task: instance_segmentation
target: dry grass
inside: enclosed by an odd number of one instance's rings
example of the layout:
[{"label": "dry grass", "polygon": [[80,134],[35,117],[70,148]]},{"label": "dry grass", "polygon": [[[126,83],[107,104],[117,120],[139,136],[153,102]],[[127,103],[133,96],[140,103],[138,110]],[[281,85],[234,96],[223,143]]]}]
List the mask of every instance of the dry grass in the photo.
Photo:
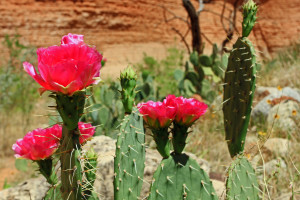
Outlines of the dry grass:
[{"label": "dry grass", "polygon": [[279,86],[284,87],[288,86],[300,89],[300,77],[299,79],[300,71],[300,43],[296,43],[287,49],[283,50],[273,59],[264,61],[260,71],[258,73],[259,76],[258,81],[258,85],[275,87]]}]

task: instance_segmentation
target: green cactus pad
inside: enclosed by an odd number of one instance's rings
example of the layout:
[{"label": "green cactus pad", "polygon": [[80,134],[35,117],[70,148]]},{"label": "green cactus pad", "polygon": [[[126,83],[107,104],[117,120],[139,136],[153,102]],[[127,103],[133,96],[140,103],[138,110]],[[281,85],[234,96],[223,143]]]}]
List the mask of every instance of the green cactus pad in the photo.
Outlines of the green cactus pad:
[{"label": "green cactus pad", "polygon": [[213,64],[213,62],[212,58],[206,55],[201,55],[199,58],[200,64],[206,67],[211,67]]},{"label": "green cactus pad", "polygon": [[243,156],[237,156],[236,158],[231,165],[228,172],[228,176],[226,182],[226,200],[258,200],[259,198],[259,191],[260,191],[258,183],[256,177],[255,172],[248,160]]},{"label": "green cactus pad", "polygon": [[205,200],[214,200],[218,199],[212,184],[207,174],[200,167],[197,162],[185,154],[181,154],[179,155],[173,155],[167,159],[162,160],[159,166],[154,174],[150,190],[150,194],[148,200],[182,200],[180,199],[194,200],[198,199]]},{"label": "green cactus pad", "polygon": [[253,28],[257,18],[256,15],[258,7],[257,6],[253,0],[248,0],[248,2],[243,5],[243,14],[242,31],[242,36],[247,38]]},{"label": "green cactus pad", "polygon": [[224,123],[226,135],[226,139],[231,156],[233,157],[243,151],[244,147],[247,130],[250,118],[251,109],[255,88],[256,60],[254,48],[251,43],[247,38],[239,38],[233,46],[228,62],[228,66],[225,74],[224,93],[223,109],[224,117]]},{"label": "green cactus pad", "polygon": [[125,116],[124,120],[121,125],[116,145],[116,155],[114,161],[114,170],[115,174],[114,181],[114,200],[127,200],[138,199],[140,193],[143,182],[143,178],[145,163],[145,137],[143,123],[143,119],[138,110],[134,108],[131,114]]},{"label": "green cactus pad", "polygon": [[199,55],[197,51],[195,51],[191,53],[190,56],[190,62],[195,66],[199,66]]}]

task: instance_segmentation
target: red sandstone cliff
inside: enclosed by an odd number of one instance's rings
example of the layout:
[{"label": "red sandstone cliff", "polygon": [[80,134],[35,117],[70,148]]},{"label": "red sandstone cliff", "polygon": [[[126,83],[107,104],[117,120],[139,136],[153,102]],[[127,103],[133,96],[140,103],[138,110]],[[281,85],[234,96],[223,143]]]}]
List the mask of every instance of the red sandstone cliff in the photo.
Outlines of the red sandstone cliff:
[{"label": "red sandstone cliff", "polygon": [[[101,49],[107,45],[116,44],[128,44],[152,42],[167,43],[174,42],[175,37],[179,38],[171,29],[170,25],[164,23],[162,6],[182,17],[186,19],[186,13],[181,3],[181,0],[0,0],[0,11],[1,15],[0,22],[0,40],[6,34],[12,35],[17,32],[22,36],[24,41],[37,46],[46,46],[57,44],[61,36],[69,32],[84,34],[89,43],[97,45]],[[261,5],[259,11],[259,22],[255,27],[251,36],[254,42],[263,52],[272,52],[281,47],[288,46],[293,41],[300,39],[300,8],[298,0],[267,0]],[[220,16],[204,11],[200,14],[201,29],[208,39],[219,44],[224,40],[225,33],[220,22]],[[223,1],[213,1],[205,6],[205,10],[209,10],[217,13],[221,12]],[[183,32],[186,30],[186,25],[182,22],[178,20],[174,20],[171,24]],[[238,21],[241,21],[241,16],[239,12]],[[192,2],[197,6],[197,1]],[[231,9],[230,4],[226,7]]]}]

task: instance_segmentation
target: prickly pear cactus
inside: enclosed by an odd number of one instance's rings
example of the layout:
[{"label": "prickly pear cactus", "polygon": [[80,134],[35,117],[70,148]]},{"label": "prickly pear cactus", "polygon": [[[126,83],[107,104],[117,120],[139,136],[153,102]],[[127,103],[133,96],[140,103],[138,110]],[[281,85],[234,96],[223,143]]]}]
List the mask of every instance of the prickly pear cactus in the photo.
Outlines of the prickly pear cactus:
[{"label": "prickly pear cactus", "polygon": [[253,0],[249,0],[243,7],[243,37],[237,39],[236,43],[234,45],[229,57],[227,69],[225,75],[223,109],[226,138],[231,156],[232,157],[241,153],[244,149],[245,140],[246,136],[252,108],[252,103],[255,89],[256,71],[256,57],[254,48],[250,41],[247,38],[255,24],[256,18],[257,7]]},{"label": "prickly pear cactus", "polygon": [[126,200],[138,199],[140,194],[141,189],[143,182],[143,178],[145,163],[145,137],[143,123],[143,119],[138,110],[134,108],[131,114],[125,116],[124,120],[121,125],[119,134],[117,139],[116,148],[116,155],[114,161],[114,199],[117,200],[121,199]]},{"label": "prickly pear cactus", "polygon": [[258,183],[256,177],[255,172],[248,160],[244,156],[240,155],[242,156],[237,156],[236,158],[231,165],[229,169],[226,184],[227,191],[226,192],[226,200],[258,200],[259,198],[259,191],[260,191]]},{"label": "prickly pear cactus", "polygon": [[231,156],[233,157],[243,151],[244,147],[247,130],[250,118],[251,109],[255,87],[256,59],[254,49],[250,41],[246,38],[239,38],[233,46],[233,50],[230,54],[228,65],[225,75],[224,92],[224,100],[223,105],[224,121],[226,136],[226,138]]},{"label": "prickly pear cactus", "polygon": [[64,200],[82,200],[82,179],[81,150],[81,146],[79,142],[80,133],[78,127],[78,122],[83,113],[85,102],[85,91],[79,91],[70,96],[61,94],[51,95],[50,96],[55,98],[57,105],[57,109],[63,121],[62,135],[60,149],[61,175],[61,195]]},{"label": "prickly pear cactus", "polygon": [[151,186],[150,193],[148,200],[177,200],[182,199],[193,200],[197,199],[210,200],[214,200],[218,199],[214,189],[210,180],[207,174],[200,167],[197,162],[185,154],[178,155],[173,155],[168,158],[162,160],[159,166],[154,174]]}]

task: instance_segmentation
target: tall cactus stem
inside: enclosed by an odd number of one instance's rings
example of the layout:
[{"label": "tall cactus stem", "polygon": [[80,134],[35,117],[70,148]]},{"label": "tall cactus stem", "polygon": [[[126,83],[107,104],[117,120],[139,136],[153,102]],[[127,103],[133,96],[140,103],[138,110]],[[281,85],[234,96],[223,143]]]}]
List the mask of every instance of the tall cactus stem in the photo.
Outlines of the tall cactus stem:
[{"label": "tall cactus stem", "polygon": [[57,107],[59,113],[63,120],[63,125],[61,143],[60,151],[61,173],[61,180],[62,184],[61,189],[61,195],[64,200],[82,200],[82,180],[81,157],[81,146],[79,141],[80,133],[78,127],[78,123],[80,118],[83,113],[84,106],[85,102],[85,91],[80,91],[75,93],[71,96],[60,94],[56,94],[55,99],[56,99]]}]

